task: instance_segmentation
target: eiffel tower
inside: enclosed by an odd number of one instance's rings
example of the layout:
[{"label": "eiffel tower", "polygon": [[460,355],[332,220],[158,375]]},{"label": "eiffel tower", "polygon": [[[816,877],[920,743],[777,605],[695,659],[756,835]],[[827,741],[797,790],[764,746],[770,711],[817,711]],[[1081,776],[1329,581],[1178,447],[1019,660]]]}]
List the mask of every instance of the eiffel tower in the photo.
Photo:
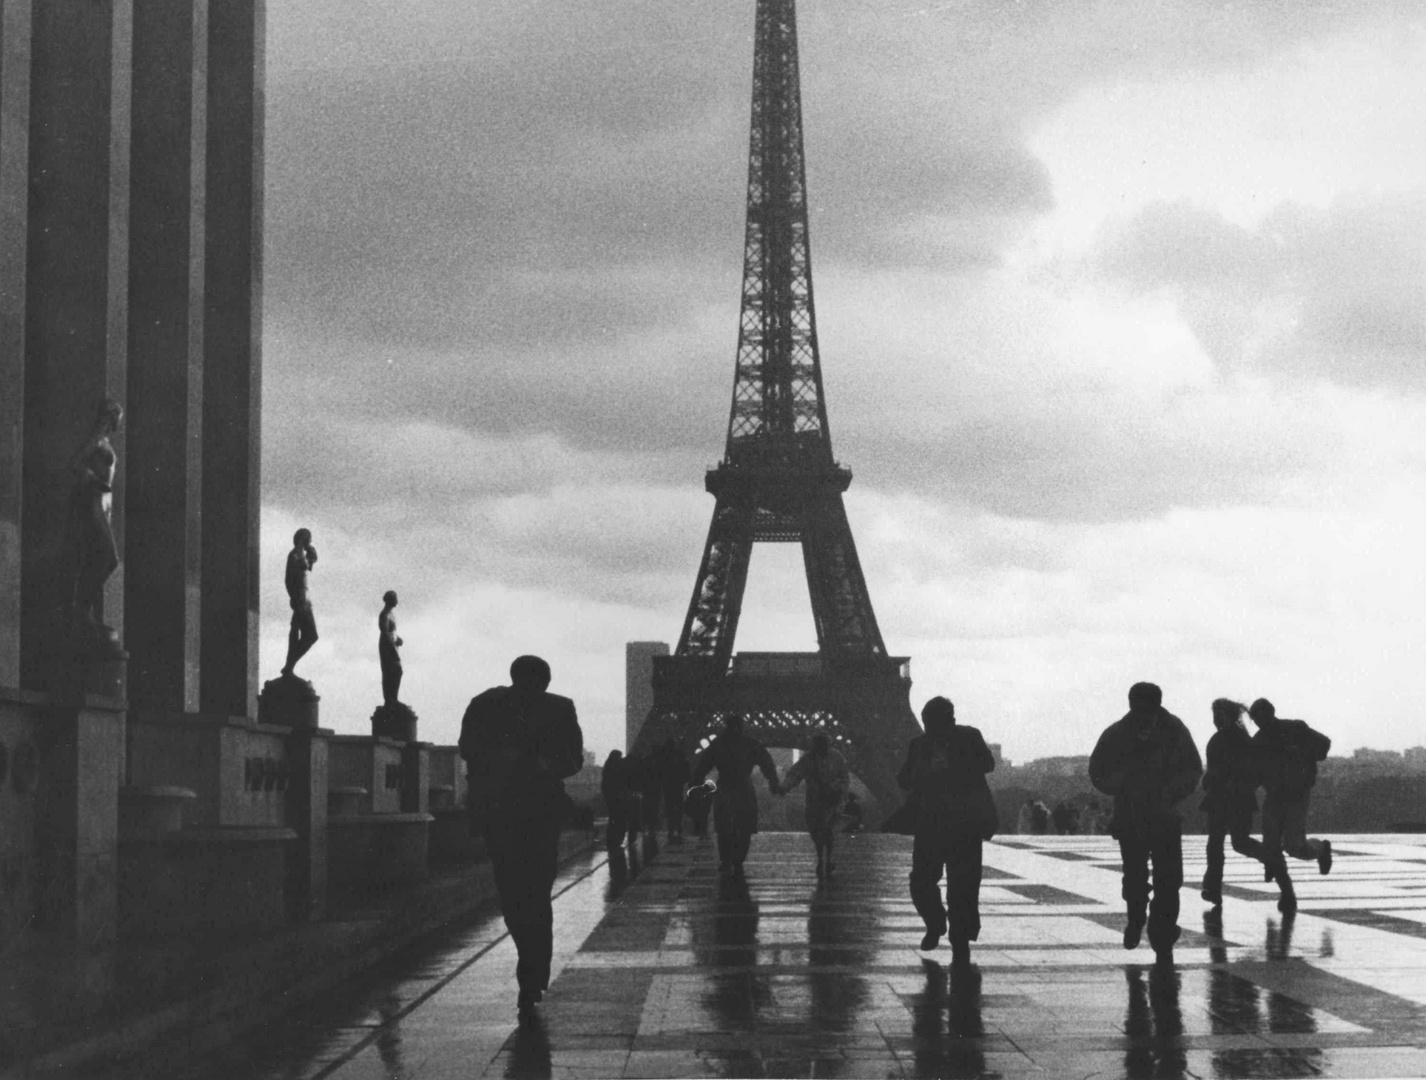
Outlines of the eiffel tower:
[{"label": "eiffel tower", "polygon": [[[823,390],[814,315],[794,0],[757,0],[744,266],[735,377],[724,459],[706,474],[706,487],[717,502],[684,626],[674,654],[654,660],[652,709],[632,748],[637,755],[672,737],[690,751],[705,743],[729,713],[744,714],[748,731],[766,745],[807,749],[815,732],[826,731],[886,814],[900,799],[894,775],[907,742],[921,730],[909,706],[909,659],[886,655],[843,504],[852,474],[833,457]],[[816,653],[737,653],[733,649],[753,544],[760,542],[801,543],[818,644]]]}]

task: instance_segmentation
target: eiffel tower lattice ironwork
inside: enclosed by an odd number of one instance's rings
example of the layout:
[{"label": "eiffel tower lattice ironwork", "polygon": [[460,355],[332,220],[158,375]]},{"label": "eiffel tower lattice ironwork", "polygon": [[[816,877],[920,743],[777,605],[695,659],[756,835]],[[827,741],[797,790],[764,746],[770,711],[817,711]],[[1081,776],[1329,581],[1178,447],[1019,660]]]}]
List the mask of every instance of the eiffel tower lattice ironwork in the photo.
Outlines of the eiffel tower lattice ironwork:
[{"label": "eiffel tower lattice ironwork", "polygon": [[[806,749],[815,731],[827,731],[885,812],[897,802],[896,757],[920,730],[909,705],[909,660],[886,655],[843,504],[852,473],[833,458],[823,390],[814,313],[794,0],[757,0],[744,266],[735,377],[724,459],[705,478],[716,505],[690,605],[674,655],[654,660],[653,706],[632,750],[637,755],[672,737],[689,750],[700,744],[734,711],[746,716],[748,731],[768,745]],[[801,543],[818,645],[817,653],[732,653],[753,544],[759,542]]]}]

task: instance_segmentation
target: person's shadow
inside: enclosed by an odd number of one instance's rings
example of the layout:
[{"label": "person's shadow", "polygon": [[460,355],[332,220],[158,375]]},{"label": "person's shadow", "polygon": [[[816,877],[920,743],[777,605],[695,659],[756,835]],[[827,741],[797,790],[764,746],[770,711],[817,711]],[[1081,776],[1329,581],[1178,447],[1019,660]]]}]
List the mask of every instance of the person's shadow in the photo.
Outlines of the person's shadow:
[{"label": "person's shadow", "polygon": [[[1209,974],[1208,995],[1211,1032],[1216,1035],[1294,1035],[1315,1034],[1318,1026],[1311,1008],[1277,991],[1264,988],[1220,965],[1226,961],[1226,950],[1221,945],[1209,950],[1215,966]],[[1212,1066],[1219,1075],[1314,1076],[1321,1072],[1321,1050],[1313,1047],[1228,1048],[1212,1052]],[[1269,919],[1265,928],[1264,953],[1269,962],[1290,964],[1295,920],[1289,915],[1280,922]],[[1205,933],[1210,931],[1209,916],[1205,915]],[[1221,934],[1221,919],[1213,928]]]},{"label": "person's shadow", "polygon": [[1125,969],[1128,998],[1125,1021],[1127,1041],[1125,1056],[1125,1073],[1130,1078],[1172,1078],[1180,1080],[1188,1075],[1182,1016],[1179,1001],[1179,973],[1176,968],[1154,965],[1145,978],[1144,968],[1133,966]]},{"label": "person's shadow", "polygon": [[855,1014],[867,997],[866,979],[859,975],[847,974],[849,970],[863,971],[870,963],[873,954],[867,942],[875,942],[876,924],[869,915],[835,903],[836,885],[819,884],[810,901],[807,921],[811,1022],[812,1030],[839,1033],[853,1031]]},{"label": "person's shadow", "polygon": [[544,1019],[537,1011],[529,1016],[522,1017],[512,1038],[509,1056],[504,1074],[507,1080],[526,1080],[550,1080],[552,1073],[551,1047]]},{"label": "person's shadow", "polygon": [[622,846],[609,849],[608,855],[608,864],[609,878],[605,896],[606,902],[612,902],[618,900],[627,889],[630,879],[630,870],[627,857]]},{"label": "person's shadow", "polygon": [[922,959],[925,987],[912,999],[915,1075],[957,1078],[979,1077],[985,1072],[986,1064],[981,1041],[985,1035],[981,994],[982,978],[979,968],[972,965],[947,968],[934,961]]},{"label": "person's shadow", "polygon": [[[719,877],[712,911],[691,921],[693,962],[705,969],[701,999],[717,1031],[743,1036],[753,1035],[760,1027],[759,1015],[772,1004],[769,976],[757,971],[759,910],[746,881],[733,877]],[[720,1073],[733,1076],[761,1076],[765,1070],[751,1038],[736,1039],[729,1048],[718,1053]]]}]

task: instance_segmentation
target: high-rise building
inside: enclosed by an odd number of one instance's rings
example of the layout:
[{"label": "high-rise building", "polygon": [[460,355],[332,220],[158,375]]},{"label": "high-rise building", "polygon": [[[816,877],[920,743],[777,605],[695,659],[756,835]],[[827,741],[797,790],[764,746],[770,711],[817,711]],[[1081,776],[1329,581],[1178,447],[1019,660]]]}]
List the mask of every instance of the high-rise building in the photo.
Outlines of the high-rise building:
[{"label": "high-rise building", "polygon": [[670,647],[664,642],[640,641],[626,643],[626,731],[625,752],[631,749],[653,703],[652,675],[654,657],[670,655]]}]

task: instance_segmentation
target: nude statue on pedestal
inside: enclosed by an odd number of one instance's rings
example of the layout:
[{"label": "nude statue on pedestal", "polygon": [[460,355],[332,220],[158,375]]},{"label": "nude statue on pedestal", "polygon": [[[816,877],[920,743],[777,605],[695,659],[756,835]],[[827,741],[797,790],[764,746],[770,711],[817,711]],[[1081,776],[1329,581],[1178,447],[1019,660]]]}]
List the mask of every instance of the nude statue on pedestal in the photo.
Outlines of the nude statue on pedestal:
[{"label": "nude statue on pedestal", "polygon": [[403,675],[403,668],[398,650],[404,643],[397,633],[393,611],[398,602],[397,592],[388,590],[383,597],[384,606],[378,617],[378,627],[379,631],[378,648],[382,679],[383,701],[386,706],[397,705],[400,686]]},{"label": "nude statue on pedestal", "polygon": [[318,635],[308,587],[309,574],[317,559],[317,553],[311,542],[312,536],[310,530],[301,527],[294,535],[294,547],[287,557],[285,583],[293,613],[291,623],[287,659],[282,671],[282,676],[293,676],[295,665],[317,641]]}]

